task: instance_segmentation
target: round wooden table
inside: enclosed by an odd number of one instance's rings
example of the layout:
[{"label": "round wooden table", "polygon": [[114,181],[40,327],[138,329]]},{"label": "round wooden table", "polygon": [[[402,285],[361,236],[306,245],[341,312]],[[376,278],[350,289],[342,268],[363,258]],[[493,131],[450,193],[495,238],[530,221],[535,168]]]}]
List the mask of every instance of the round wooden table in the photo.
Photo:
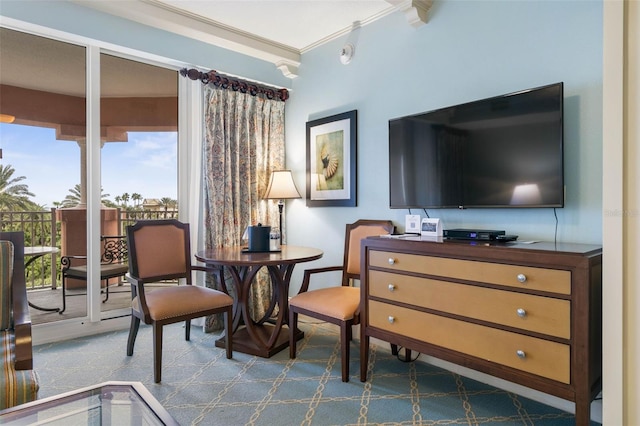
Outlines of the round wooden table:
[{"label": "round wooden table", "polygon": [[[288,295],[291,276],[296,264],[320,259],[323,255],[322,251],[314,248],[282,245],[280,252],[249,252],[240,247],[229,247],[199,251],[195,256],[197,260],[220,270],[218,277],[222,282],[225,268],[230,273],[236,296],[234,300],[233,321],[233,350],[266,358],[270,357],[288,346],[289,337],[285,327],[288,316]],[[268,269],[272,290],[272,295],[269,307],[261,319],[252,319],[249,310],[249,298],[256,274],[263,266]],[[216,346],[224,348],[224,337],[216,342]],[[272,316],[276,307],[278,308],[276,316]]]}]

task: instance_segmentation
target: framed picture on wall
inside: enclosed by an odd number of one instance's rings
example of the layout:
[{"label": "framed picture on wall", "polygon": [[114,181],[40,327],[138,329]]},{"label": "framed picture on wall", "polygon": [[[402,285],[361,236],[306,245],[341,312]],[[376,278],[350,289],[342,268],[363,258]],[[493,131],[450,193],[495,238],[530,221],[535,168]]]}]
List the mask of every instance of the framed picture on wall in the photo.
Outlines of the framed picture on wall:
[{"label": "framed picture on wall", "polygon": [[307,165],[306,184],[306,205],[310,207],[338,206],[347,207],[356,207],[356,180],[357,110],[347,112],[307,122],[306,127],[306,140],[307,144],[306,161]]}]

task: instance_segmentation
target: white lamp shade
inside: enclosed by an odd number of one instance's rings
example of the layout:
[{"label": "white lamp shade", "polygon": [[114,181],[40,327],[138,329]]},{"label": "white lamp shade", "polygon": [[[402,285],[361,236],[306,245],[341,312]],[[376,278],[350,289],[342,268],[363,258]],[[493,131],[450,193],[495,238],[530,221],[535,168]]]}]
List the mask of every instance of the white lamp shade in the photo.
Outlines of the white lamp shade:
[{"label": "white lamp shade", "polygon": [[296,187],[290,170],[278,170],[272,172],[267,190],[264,199],[285,199],[302,198]]}]

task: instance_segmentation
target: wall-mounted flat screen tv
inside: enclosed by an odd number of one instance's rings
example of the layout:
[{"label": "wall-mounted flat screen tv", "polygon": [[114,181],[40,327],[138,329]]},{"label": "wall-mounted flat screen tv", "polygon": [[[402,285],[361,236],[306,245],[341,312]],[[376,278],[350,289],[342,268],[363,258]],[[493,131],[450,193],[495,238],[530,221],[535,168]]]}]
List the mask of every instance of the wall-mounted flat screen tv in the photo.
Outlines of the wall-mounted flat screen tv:
[{"label": "wall-mounted flat screen tv", "polygon": [[390,208],[521,208],[564,207],[563,144],[563,82],[548,85],[390,120],[389,125],[389,156]]}]

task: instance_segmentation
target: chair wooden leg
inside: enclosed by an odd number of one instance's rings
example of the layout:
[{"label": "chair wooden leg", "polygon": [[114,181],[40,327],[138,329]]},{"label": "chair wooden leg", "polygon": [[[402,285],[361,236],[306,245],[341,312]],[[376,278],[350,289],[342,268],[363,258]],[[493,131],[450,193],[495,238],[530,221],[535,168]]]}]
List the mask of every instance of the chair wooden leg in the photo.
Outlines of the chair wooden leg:
[{"label": "chair wooden leg", "polygon": [[109,297],[109,279],[105,280],[105,297],[102,301],[102,303],[104,303],[108,301]]},{"label": "chair wooden leg", "polygon": [[288,322],[289,330],[289,354],[291,359],[296,358],[296,345],[297,343],[296,334],[298,318],[298,313],[293,310],[292,307],[289,307],[289,324]]},{"label": "chair wooden leg", "polygon": [[341,352],[342,376],[342,382],[349,382],[349,363],[350,361],[349,356],[350,352],[351,330],[351,324],[348,322],[342,322],[340,325],[341,334],[340,338]]},{"label": "chair wooden leg", "polygon": [[185,323],[185,340],[188,341],[190,340],[190,336],[191,322],[190,320],[186,320]]},{"label": "chair wooden leg", "polygon": [[160,383],[161,379],[162,350],[163,332],[163,327],[156,322],[153,322],[153,336],[154,344],[153,348],[154,364],[154,383]]},{"label": "chair wooden leg", "polygon": [[57,312],[60,314],[62,314],[66,309],[66,279],[63,273],[62,280],[62,309]]},{"label": "chair wooden leg", "polygon": [[226,354],[227,359],[231,359],[233,350],[232,331],[232,314],[233,312],[232,307],[229,307],[224,315],[225,334],[226,334],[225,338],[225,342]]},{"label": "chair wooden leg", "polygon": [[132,314],[131,318],[131,322],[127,346],[127,355],[132,356],[133,354],[135,342],[137,335],[140,323],[140,319],[136,317]]},{"label": "chair wooden leg", "polygon": [[[370,336],[366,334],[361,334],[360,337],[361,340],[360,345],[360,381],[365,383],[367,376],[367,370],[368,368],[369,356]],[[396,348],[397,351],[397,345]]]}]

